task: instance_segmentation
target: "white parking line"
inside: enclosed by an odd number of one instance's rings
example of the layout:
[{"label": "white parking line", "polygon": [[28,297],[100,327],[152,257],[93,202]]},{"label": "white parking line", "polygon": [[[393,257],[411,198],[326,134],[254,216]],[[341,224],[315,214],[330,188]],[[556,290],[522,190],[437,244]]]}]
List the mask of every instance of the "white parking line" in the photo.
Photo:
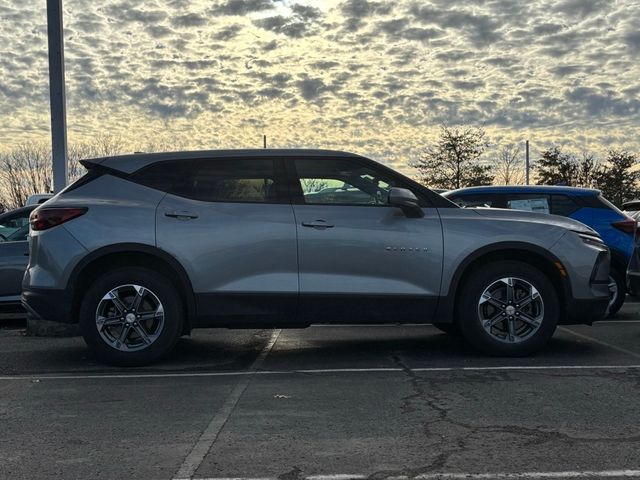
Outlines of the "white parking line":
[{"label": "white parking line", "polygon": [[215,415],[183,462],[176,474],[177,478],[189,478],[193,476],[208,453],[237,404],[240,398],[250,383],[252,376],[261,365],[275,344],[280,334],[281,330],[275,330],[266,346],[262,350],[259,355],[250,367],[248,371],[249,374],[241,379],[226,400],[222,407]]},{"label": "white parking line", "polygon": [[640,359],[640,353],[635,352],[615,345],[609,343],[574,331],[568,328],[564,327],[558,327],[562,330],[580,338],[593,342],[617,351]]},{"label": "white parking line", "polygon": [[[606,470],[604,471],[558,471],[554,472],[492,473],[436,473],[422,474],[410,477],[406,476],[387,476],[384,480],[491,480],[526,480],[549,479],[587,479],[610,478],[640,478],[640,470]],[[317,475],[302,477],[302,480],[364,480],[369,476],[361,474],[337,474],[335,475]],[[278,480],[278,477],[203,477],[190,480]],[[190,477],[180,477],[173,480],[189,480]]]},{"label": "white parking line", "polygon": [[593,326],[597,326],[602,324],[613,323],[618,323],[622,324],[629,323],[640,323],[640,320],[603,320],[595,322]]},{"label": "white parking line", "polygon": [[[363,373],[390,373],[405,372],[406,369],[395,367],[357,368],[311,369],[277,370],[268,370],[258,371],[255,362],[250,370],[219,372],[190,372],[168,373],[118,374],[88,374],[72,375],[56,374],[33,376],[26,375],[0,376],[0,381],[29,381],[62,380],[97,380],[120,379],[167,378],[215,377],[256,376],[299,374]],[[454,372],[497,371],[524,371],[567,370],[623,370],[640,369],[640,364],[631,364],[629,365],[558,365],[524,366],[495,366],[473,367],[421,367],[409,368],[414,372]]]}]

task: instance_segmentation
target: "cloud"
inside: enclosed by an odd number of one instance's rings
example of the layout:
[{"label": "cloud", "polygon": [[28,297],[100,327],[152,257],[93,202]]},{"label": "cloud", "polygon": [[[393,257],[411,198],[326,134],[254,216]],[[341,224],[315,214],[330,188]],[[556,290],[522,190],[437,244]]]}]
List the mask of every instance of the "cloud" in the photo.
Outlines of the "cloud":
[{"label": "cloud", "polygon": [[322,10],[314,7],[304,5],[294,4],[291,8],[291,15],[276,15],[255,20],[254,25],[273,32],[283,34],[292,38],[299,38],[317,33],[317,28],[323,16]]},{"label": "cloud", "polygon": [[175,17],[174,16],[171,20],[172,25],[179,27],[200,27],[206,24],[207,22],[206,18],[200,14],[194,13],[189,13]]},{"label": "cloud", "polygon": [[625,43],[628,48],[631,55],[636,56],[640,56],[640,31],[634,30],[636,31],[630,31],[624,35],[624,39]]},{"label": "cloud", "polygon": [[580,107],[587,115],[594,116],[599,116],[612,114],[616,116],[636,116],[640,115],[640,99],[625,99],[619,96],[609,93],[593,87],[576,87],[565,92],[565,98]]},{"label": "cloud", "polygon": [[557,11],[569,16],[580,17],[584,18],[599,12],[603,10],[610,5],[611,0],[563,0],[554,4],[553,10]]},{"label": "cloud", "polygon": [[308,101],[313,100],[319,97],[323,90],[326,86],[322,79],[318,78],[306,78],[296,82],[299,92],[304,99]]},{"label": "cloud", "polygon": [[223,28],[219,31],[214,34],[213,37],[216,40],[227,41],[232,39],[236,37],[243,28],[243,26],[239,24],[233,24]]},{"label": "cloud", "polygon": [[481,80],[456,80],[451,82],[454,87],[461,90],[475,90],[483,87],[486,84]]},{"label": "cloud", "polygon": [[497,20],[488,14],[470,13],[457,8],[449,9],[434,8],[433,6],[418,3],[414,3],[409,10],[414,17],[416,21],[426,24],[434,24],[443,29],[452,29],[457,31],[462,35],[470,39],[474,45],[484,45],[498,40],[502,37],[499,32],[501,25]]},{"label": "cloud", "polygon": [[251,13],[260,12],[266,10],[270,10],[274,8],[276,2],[273,0],[228,0],[226,1],[215,4],[211,10],[211,12],[215,14],[243,16]]},{"label": "cloud", "polygon": [[343,21],[346,29],[350,31],[356,31],[365,23],[365,19],[374,15],[385,15],[390,13],[392,9],[391,3],[387,3],[378,1],[362,0],[348,0],[340,4],[340,10],[344,19]]},{"label": "cloud", "polygon": [[[328,3],[305,0],[140,0],[68,1],[65,19],[66,62],[69,136],[73,141],[106,129],[130,138],[153,137],[159,132],[187,138],[189,146],[252,146],[266,128],[274,146],[327,146],[358,151],[399,165],[421,148],[442,123],[485,125],[492,138],[519,138],[534,131],[537,141],[583,141],[585,148],[599,148],[599,142],[621,142],[640,150],[640,92],[638,88],[640,47],[640,10],[628,1],[527,0],[334,0]],[[37,2],[0,2],[0,134],[5,146],[30,138],[49,138],[46,20]]]}]

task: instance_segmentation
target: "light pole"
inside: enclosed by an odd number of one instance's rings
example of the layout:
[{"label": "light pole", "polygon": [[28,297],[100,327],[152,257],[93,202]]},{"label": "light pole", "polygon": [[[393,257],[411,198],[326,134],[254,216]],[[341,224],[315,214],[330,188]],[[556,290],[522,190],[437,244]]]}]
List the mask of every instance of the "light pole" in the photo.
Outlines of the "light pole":
[{"label": "light pole", "polygon": [[62,0],[47,0],[48,49],[51,123],[52,150],[53,189],[55,194],[65,187],[67,183],[67,143],[66,120],[65,78],[64,69],[64,48]]},{"label": "light pole", "polygon": [[526,140],[525,149],[525,184],[529,186],[529,182],[530,178],[529,176],[530,168],[530,159],[529,144],[529,140]]}]

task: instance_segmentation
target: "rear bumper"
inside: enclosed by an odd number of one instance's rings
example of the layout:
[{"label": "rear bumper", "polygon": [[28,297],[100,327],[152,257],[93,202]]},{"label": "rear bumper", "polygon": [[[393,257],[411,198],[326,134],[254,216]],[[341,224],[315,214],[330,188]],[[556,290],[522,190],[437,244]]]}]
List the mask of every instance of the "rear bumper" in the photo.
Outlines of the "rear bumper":
[{"label": "rear bumper", "polygon": [[64,323],[75,323],[76,321],[72,314],[72,300],[70,295],[65,290],[51,289],[27,288],[23,290],[21,300],[23,307],[31,314],[39,318],[50,321]]}]

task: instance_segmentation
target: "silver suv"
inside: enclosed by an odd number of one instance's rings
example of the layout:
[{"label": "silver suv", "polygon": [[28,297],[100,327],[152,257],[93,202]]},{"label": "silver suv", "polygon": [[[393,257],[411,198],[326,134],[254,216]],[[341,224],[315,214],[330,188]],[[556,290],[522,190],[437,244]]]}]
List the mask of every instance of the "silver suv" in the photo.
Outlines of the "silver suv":
[{"label": "silver suv", "polygon": [[153,362],[172,349],[178,338],[196,327],[262,328],[307,326],[313,323],[433,323],[443,331],[460,333],[478,349],[493,355],[518,356],[530,354],[546,345],[558,324],[589,323],[604,317],[608,302],[609,252],[595,231],[571,219],[534,213],[492,209],[463,209],[406,177],[369,159],[343,152],[310,150],[238,150],[125,155],[83,161],[89,173],[33,212],[31,217],[30,258],[23,285],[23,303],[31,313],[58,322],[79,322],[85,341],[102,361],[120,365],[140,365]]}]

